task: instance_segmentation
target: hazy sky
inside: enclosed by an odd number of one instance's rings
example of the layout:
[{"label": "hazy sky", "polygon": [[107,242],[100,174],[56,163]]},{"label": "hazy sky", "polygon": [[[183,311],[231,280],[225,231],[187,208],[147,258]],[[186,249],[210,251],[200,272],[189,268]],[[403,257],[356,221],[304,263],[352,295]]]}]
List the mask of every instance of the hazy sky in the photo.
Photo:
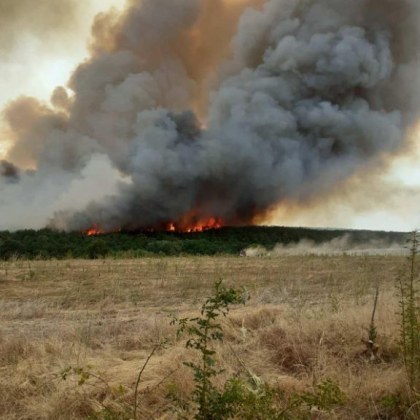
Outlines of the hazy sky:
[{"label": "hazy sky", "polygon": [[[0,0],[0,105],[2,109],[7,102],[21,95],[32,96],[47,100],[56,86],[66,84],[72,69],[87,56],[87,44],[93,19],[96,14],[113,6],[121,6],[125,4],[125,0],[39,0],[35,2],[28,0]],[[28,15],[28,7],[33,8],[36,2],[36,6]],[[0,147],[5,148],[4,142]]]},{"label": "hazy sky", "polygon": [[[36,2],[29,0],[0,0],[0,97],[0,108],[4,107],[9,101],[21,95],[25,95],[47,100],[56,86],[65,85],[72,69],[88,55],[87,46],[91,22],[96,14],[113,6],[120,7],[125,4],[125,0],[40,0]],[[317,202],[310,203],[304,208],[295,208],[291,205],[284,205],[274,211],[269,222],[273,224],[361,228],[396,230],[409,230],[420,227],[420,154],[414,146],[411,151],[395,159],[391,164],[387,173],[379,175],[368,174],[362,179],[351,179],[346,186]],[[7,138],[3,135],[0,139],[0,159],[7,149]],[[38,5],[30,16],[25,12],[27,2]],[[8,23],[11,18],[5,11],[11,14],[16,24],[12,27]],[[414,132],[413,137],[414,144],[419,136]]]}]

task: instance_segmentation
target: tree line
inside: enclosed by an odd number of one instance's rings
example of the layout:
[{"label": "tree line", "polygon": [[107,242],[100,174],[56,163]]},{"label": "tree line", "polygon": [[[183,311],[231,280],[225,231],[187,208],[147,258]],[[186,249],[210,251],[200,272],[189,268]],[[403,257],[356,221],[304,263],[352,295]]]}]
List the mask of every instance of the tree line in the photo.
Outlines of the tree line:
[{"label": "tree line", "polygon": [[63,259],[74,258],[91,259],[105,257],[128,257],[163,256],[196,255],[211,255],[224,254],[237,255],[243,250],[249,247],[260,246],[269,250],[278,244],[286,244],[297,243],[303,239],[312,241],[317,244],[330,241],[347,234],[351,242],[355,244],[366,243],[373,240],[385,241],[390,243],[397,242],[403,242],[406,234],[399,232],[388,232],[341,230],[253,226],[255,227],[230,227],[194,233],[163,232],[121,232],[89,236],[80,232],[61,232],[48,229],[37,230],[0,231],[0,259],[7,260],[11,258],[40,259]]}]

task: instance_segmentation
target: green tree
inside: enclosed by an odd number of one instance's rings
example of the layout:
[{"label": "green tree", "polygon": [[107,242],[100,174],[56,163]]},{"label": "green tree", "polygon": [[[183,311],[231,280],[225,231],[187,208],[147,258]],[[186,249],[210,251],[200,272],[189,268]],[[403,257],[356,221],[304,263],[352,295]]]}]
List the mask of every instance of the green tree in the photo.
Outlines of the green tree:
[{"label": "green tree", "polygon": [[104,240],[95,238],[95,240],[89,244],[87,251],[89,259],[96,259],[105,257],[108,253],[108,250],[106,242]]}]

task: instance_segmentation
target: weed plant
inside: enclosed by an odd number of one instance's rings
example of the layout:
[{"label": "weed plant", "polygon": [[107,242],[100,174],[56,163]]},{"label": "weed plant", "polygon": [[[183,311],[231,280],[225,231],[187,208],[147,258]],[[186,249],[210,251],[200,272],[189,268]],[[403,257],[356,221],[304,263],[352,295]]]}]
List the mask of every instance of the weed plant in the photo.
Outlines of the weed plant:
[{"label": "weed plant", "polygon": [[226,316],[229,312],[231,305],[235,304],[244,303],[243,294],[241,290],[230,288],[226,288],[222,283],[222,281],[218,281],[215,285],[215,292],[214,296],[207,298],[201,309],[201,317],[176,319],[171,322],[178,325],[177,335],[179,336],[186,332],[191,336],[186,343],[186,348],[190,348],[199,352],[201,361],[198,363],[190,361],[184,364],[193,370],[195,383],[194,400],[198,407],[197,419],[202,420],[218,419],[229,413],[228,403],[230,399],[226,393],[220,393],[214,385],[211,379],[224,371],[217,368],[216,352],[211,345],[216,342],[223,342],[224,336],[223,330],[218,318],[221,316]]}]

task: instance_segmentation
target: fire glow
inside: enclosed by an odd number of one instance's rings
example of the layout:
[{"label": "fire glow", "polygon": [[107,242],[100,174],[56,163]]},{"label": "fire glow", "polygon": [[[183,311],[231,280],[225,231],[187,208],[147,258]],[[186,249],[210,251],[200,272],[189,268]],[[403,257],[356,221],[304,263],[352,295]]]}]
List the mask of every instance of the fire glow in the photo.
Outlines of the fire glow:
[{"label": "fire glow", "polygon": [[104,230],[100,229],[98,225],[97,224],[93,224],[91,228],[86,231],[85,232],[87,236],[95,236],[107,233]]},{"label": "fire glow", "polygon": [[221,218],[211,217],[211,218],[192,223],[182,223],[184,222],[176,223],[172,222],[168,223],[165,230],[169,232],[188,233],[197,233],[206,231],[219,229],[223,227],[223,222]]},{"label": "fire glow", "polygon": [[[213,230],[221,229],[223,226],[223,222],[221,218],[214,217],[210,217],[210,218],[203,220],[191,222],[193,221],[188,222],[184,220],[180,222],[170,222],[160,228],[152,228],[152,227],[141,229],[147,232],[163,231],[177,233],[198,233]],[[111,233],[104,230],[99,227],[95,222],[90,229],[83,231],[88,236],[95,236],[102,235],[107,233]],[[122,230],[120,229],[118,232]]]}]

